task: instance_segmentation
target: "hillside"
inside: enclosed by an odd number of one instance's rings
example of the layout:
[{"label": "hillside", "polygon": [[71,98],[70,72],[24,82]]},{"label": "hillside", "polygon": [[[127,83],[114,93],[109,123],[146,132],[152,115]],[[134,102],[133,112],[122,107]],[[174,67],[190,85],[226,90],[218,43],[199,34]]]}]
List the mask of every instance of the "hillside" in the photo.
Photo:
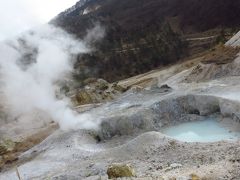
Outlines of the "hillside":
[{"label": "hillside", "polygon": [[[105,38],[99,42],[92,42],[92,45],[97,48],[95,52],[78,57],[78,62],[75,67],[78,70],[76,76],[79,80],[91,77],[99,77],[111,81],[119,80],[128,77],[145,72],[154,68],[176,63],[180,59],[197,52],[198,53],[210,48],[215,44],[217,37],[222,35],[222,30],[226,29],[231,33],[239,26],[240,12],[240,2],[232,0],[141,0],[86,0],[84,1],[79,1],[76,5],[57,16],[51,23],[61,27],[78,37],[82,37],[86,34],[87,30],[94,27],[97,23],[104,27],[106,31]],[[193,34],[196,37],[214,36],[206,41],[201,40],[197,41],[186,41],[189,35],[191,38]]]}]

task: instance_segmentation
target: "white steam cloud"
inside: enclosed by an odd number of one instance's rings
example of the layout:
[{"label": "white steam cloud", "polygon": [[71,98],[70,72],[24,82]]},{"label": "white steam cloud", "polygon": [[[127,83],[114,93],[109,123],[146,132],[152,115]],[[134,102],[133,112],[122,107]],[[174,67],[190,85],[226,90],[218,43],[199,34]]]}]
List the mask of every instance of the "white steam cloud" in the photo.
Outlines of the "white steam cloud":
[{"label": "white steam cloud", "polygon": [[67,8],[72,6],[79,0],[0,0],[0,40],[9,38],[27,30],[44,23],[45,24],[53,18],[58,14],[63,11]]},{"label": "white steam cloud", "polygon": [[[95,118],[88,114],[79,114],[73,111],[69,106],[69,100],[66,98],[60,100],[56,98],[56,91],[58,82],[64,79],[68,74],[72,72],[73,58],[75,54],[88,52],[91,50],[86,46],[85,41],[77,41],[70,35],[58,28],[49,25],[45,25],[37,30],[32,31],[21,36],[21,38],[0,43],[0,78],[2,82],[1,89],[6,98],[12,114],[16,117],[26,113],[30,113],[36,110],[42,111],[50,116],[54,121],[58,122],[62,129],[81,129],[79,128],[89,129],[98,128],[98,122],[96,122]],[[90,31],[86,39],[95,39],[94,34],[97,34],[99,39],[103,35],[103,31],[98,27],[93,29],[95,31],[99,30],[98,33]]]}]

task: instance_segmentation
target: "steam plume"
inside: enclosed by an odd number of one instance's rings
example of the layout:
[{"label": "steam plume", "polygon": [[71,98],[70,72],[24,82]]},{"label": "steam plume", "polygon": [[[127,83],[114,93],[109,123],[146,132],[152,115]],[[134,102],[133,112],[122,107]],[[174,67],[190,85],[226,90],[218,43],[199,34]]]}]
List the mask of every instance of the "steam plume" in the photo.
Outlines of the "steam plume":
[{"label": "steam plume", "polygon": [[[61,81],[68,74],[72,71],[74,56],[79,53],[85,53],[90,51],[84,41],[78,41],[72,36],[60,29],[49,25],[46,25],[38,29],[24,34],[20,38],[0,43],[0,52],[1,56],[0,61],[0,68],[1,75],[0,77],[2,82],[1,89],[6,98],[12,114],[17,117],[18,116],[25,113],[30,113],[35,110],[40,110],[49,115],[54,121],[58,122],[62,129],[76,129],[81,128],[90,129],[98,127],[98,122],[95,121],[95,118],[88,114],[78,114],[69,107],[69,100],[65,98],[61,100],[57,99],[55,92],[58,87],[57,82]],[[99,39],[103,35],[103,31],[97,31],[100,33],[93,33],[90,31],[87,36],[87,39],[94,39],[93,34],[97,34]],[[94,31],[100,30],[99,28],[94,28]]]}]

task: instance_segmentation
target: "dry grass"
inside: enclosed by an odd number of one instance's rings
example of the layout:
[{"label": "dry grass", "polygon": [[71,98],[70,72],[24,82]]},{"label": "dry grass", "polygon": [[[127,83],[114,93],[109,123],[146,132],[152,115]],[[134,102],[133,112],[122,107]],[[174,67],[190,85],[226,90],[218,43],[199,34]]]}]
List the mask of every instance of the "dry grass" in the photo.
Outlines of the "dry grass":
[{"label": "dry grass", "polygon": [[209,52],[209,53],[205,55],[201,63],[208,64],[214,63],[218,65],[223,64],[231,63],[237,56],[237,54],[240,52],[240,48],[235,48],[222,45],[218,45],[210,51]]}]

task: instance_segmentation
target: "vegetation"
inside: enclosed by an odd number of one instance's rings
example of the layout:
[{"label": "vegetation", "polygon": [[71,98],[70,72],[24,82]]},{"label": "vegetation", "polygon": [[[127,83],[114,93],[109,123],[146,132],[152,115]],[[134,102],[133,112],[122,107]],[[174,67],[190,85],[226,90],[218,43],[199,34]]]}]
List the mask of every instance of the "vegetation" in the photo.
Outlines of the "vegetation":
[{"label": "vegetation", "polygon": [[[240,11],[240,1],[230,0],[159,0],[88,0],[84,5],[75,9],[74,11],[62,13],[50,23],[63,27],[63,28],[81,38],[86,34],[87,30],[91,28],[98,22],[106,29],[106,37],[101,41],[91,44],[96,47],[96,51],[91,54],[87,54],[79,56],[76,64],[76,72],[75,77],[79,79],[84,79],[90,77],[104,78],[109,81],[114,81],[118,80],[148,71],[159,66],[163,66],[177,62],[180,58],[188,55],[188,47],[182,36],[191,33],[196,33],[216,28],[222,29],[227,28],[235,29],[239,27]],[[82,14],[85,8],[95,7],[97,4],[101,7],[88,14]],[[225,37],[221,32],[216,42],[223,42]]]}]

